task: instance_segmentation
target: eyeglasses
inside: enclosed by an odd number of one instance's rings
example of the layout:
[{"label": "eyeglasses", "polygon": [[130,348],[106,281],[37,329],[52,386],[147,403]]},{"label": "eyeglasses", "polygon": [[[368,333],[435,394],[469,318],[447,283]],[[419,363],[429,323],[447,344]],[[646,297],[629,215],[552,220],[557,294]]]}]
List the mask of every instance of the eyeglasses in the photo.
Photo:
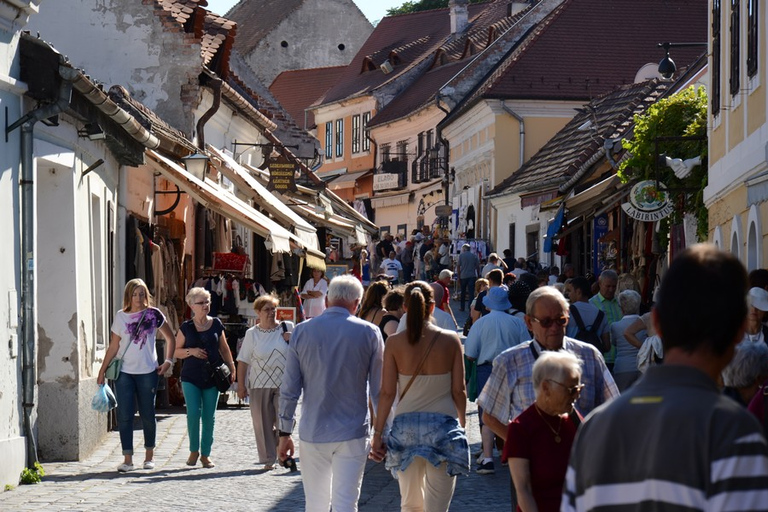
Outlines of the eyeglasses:
[{"label": "eyeglasses", "polygon": [[276,311],[276,308],[274,307],[265,307],[261,309],[261,311],[266,312],[271,312]]},{"label": "eyeglasses", "polygon": [[211,301],[202,301],[200,302],[196,302],[193,304],[200,306],[206,306],[211,304]]},{"label": "eyeglasses", "polygon": [[556,318],[549,318],[539,319],[531,315],[530,318],[534,321],[540,324],[543,328],[547,329],[551,327],[555,323],[559,326],[565,326],[569,319],[567,316]]},{"label": "eyeglasses", "polygon": [[554,380],[548,379],[549,382],[555,383],[561,386],[567,390],[572,397],[578,395],[582,390],[586,386],[583,384],[579,384],[575,386],[569,387],[562,383]]}]

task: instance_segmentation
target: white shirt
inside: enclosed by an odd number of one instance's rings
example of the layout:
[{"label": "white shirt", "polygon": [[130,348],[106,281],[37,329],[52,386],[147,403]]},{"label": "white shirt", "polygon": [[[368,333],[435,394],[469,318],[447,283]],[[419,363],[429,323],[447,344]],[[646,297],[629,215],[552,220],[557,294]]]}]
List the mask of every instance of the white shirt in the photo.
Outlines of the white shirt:
[{"label": "white shirt", "polygon": [[[282,382],[282,378],[285,368],[285,358],[288,347],[288,343],[284,340],[282,327],[279,323],[274,330],[265,330],[257,326],[252,327],[246,331],[237,359],[248,365],[247,382],[248,389],[263,388],[279,388]],[[286,327],[289,332],[293,331],[294,323],[286,321]]]},{"label": "white shirt", "polygon": [[[450,314],[442,310],[435,308],[433,312],[434,324],[443,329],[449,330],[456,333],[456,326]],[[400,318],[396,333],[400,333],[406,329],[407,312]]]},{"label": "white shirt", "polygon": [[325,299],[327,292],[327,288],[328,284],[325,278],[321,278],[316,285],[313,278],[310,278],[305,284],[302,293],[305,293],[309,291],[315,291],[323,293],[321,297],[313,298],[303,299],[303,303],[304,313],[307,318],[313,318],[322,314],[325,309]]},{"label": "white shirt", "polygon": [[399,279],[399,272],[403,270],[402,264],[397,259],[392,259],[386,258],[382,263],[380,267],[381,270],[385,271],[386,274],[394,279]]}]

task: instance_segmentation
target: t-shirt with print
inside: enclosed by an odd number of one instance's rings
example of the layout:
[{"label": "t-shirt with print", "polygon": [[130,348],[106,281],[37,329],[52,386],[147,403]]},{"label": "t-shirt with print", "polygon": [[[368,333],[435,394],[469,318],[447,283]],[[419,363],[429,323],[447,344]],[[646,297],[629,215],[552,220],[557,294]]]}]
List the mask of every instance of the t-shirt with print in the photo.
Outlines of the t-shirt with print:
[{"label": "t-shirt with print", "polygon": [[158,364],[156,349],[156,332],[164,324],[166,320],[162,312],[158,308],[150,307],[145,310],[133,312],[118,311],[111,327],[111,332],[121,337],[119,348],[115,357],[122,358],[121,372],[137,375],[150,373],[156,371]]},{"label": "t-shirt with print", "polygon": [[[243,343],[238,353],[237,360],[248,364],[247,383],[248,389],[267,388],[279,388],[282,382],[282,378],[285,368],[285,355],[288,349],[288,343],[284,340],[282,327],[279,323],[276,328],[269,330],[262,329],[258,326],[252,327],[246,331]],[[285,321],[287,332],[293,332],[294,323]]]}]

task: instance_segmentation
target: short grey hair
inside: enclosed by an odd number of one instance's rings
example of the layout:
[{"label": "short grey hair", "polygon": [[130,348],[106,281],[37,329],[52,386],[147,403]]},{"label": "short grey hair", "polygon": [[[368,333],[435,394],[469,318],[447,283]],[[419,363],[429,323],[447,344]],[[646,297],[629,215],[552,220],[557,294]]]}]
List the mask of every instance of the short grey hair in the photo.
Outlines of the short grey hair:
[{"label": "short grey hair", "polygon": [[336,303],[341,302],[350,304],[361,300],[363,295],[363,288],[361,283],[355,276],[349,275],[341,275],[333,278],[328,286],[327,299],[329,303]]},{"label": "short grey hair", "polygon": [[533,310],[536,302],[543,298],[551,298],[560,304],[564,314],[567,314],[569,310],[569,305],[563,294],[555,288],[551,286],[542,286],[535,289],[529,296],[526,302],[526,315],[533,315]]},{"label": "short grey hair", "polygon": [[633,290],[625,290],[618,294],[618,301],[621,309],[624,315],[634,315],[638,314],[641,301],[641,297],[639,293]]},{"label": "short grey hair", "polygon": [[209,302],[211,298],[211,295],[209,291],[202,287],[193,287],[187,292],[185,300],[187,304],[191,307],[194,302],[199,298],[203,298]]},{"label": "short grey hair", "polygon": [[761,382],[768,377],[768,345],[762,341],[757,342],[747,341],[743,341],[736,346],[735,354],[732,360],[722,373],[723,382],[725,386],[733,387],[738,389],[748,387],[759,380]]},{"label": "short grey hair", "polygon": [[582,373],[581,360],[577,356],[570,352],[562,350],[560,351],[545,351],[539,356],[533,366],[532,373],[532,380],[535,393],[538,398],[542,383],[546,380],[552,380],[560,382],[575,374],[581,378]]},{"label": "short grey hair", "polygon": [[616,281],[618,284],[618,275],[614,270],[608,269],[602,272],[599,277],[599,282],[603,282],[605,280],[609,280]]}]

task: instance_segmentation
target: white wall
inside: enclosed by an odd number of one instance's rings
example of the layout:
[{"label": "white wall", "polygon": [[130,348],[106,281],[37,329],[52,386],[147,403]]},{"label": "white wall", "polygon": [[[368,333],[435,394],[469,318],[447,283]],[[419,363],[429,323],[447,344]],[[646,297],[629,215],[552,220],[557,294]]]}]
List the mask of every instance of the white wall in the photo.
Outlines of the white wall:
[{"label": "white wall", "polygon": [[[0,338],[3,342],[0,346],[0,399],[0,451],[3,461],[0,465],[0,485],[17,485],[20,474],[25,465],[25,440],[23,436],[21,397],[21,333],[18,316],[21,284],[20,243],[19,227],[21,210],[18,184],[20,179],[20,131],[16,130],[9,134],[7,143],[4,137],[0,137],[0,238],[3,242],[3,249],[0,253]],[[8,109],[8,122],[12,123],[21,117],[21,96],[26,89],[26,85],[18,81],[19,74],[17,54],[18,34],[9,32],[0,28],[0,110]],[[11,21],[0,18],[3,23]]]}]

